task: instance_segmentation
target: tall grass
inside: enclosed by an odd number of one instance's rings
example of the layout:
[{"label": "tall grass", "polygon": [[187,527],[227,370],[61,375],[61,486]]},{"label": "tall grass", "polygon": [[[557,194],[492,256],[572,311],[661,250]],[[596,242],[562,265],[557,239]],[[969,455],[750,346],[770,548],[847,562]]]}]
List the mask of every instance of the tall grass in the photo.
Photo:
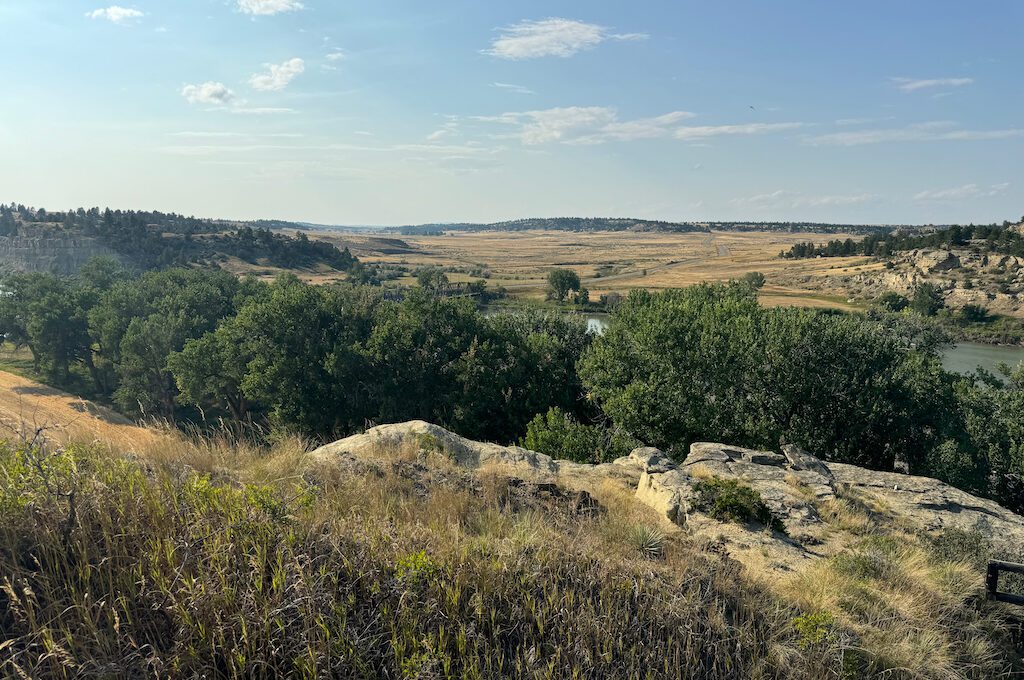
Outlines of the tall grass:
[{"label": "tall grass", "polygon": [[[626,499],[608,496],[603,513],[559,514],[507,503],[509,482],[493,475],[485,481],[436,461],[392,451],[375,464],[317,470],[303,467],[301,442],[285,441],[270,449],[223,441],[184,441],[130,460],[83,446],[52,450],[37,444],[0,444],[0,676],[30,678],[321,678],[325,677],[448,678],[819,678],[868,677],[883,669],[839,626],[819,634],[793,609],[744,581],[737,563],[700,552],[678,534],[658,537],[658,550],[638,550],[633,515],[615,511]],[[913,672],[920,677],[936,677],[923,661]]]}]

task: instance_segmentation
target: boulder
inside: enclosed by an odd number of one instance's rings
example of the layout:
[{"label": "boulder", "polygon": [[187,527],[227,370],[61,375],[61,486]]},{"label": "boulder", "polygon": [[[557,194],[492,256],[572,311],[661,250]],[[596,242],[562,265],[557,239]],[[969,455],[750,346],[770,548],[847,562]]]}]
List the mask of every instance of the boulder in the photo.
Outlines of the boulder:
[{"label": "boulder", "polygon": [[629,456],[628,459],[638,465],[647,473],[666,472],[677,467],[674,461],[657,448],[651,447],[641,447],[633,450]]},{"label": "boulder", "polygon": [[959,268],[961,264],[960,258],[951,251],[940,250],[938,251],[923,251],[917,255],[915,264],[918,269],[926,273],[935,273],[948,271]]},{"label": "boulder", "polygon": [[557,474],[560,465],[549,456],[515,446],[506,446],[469,440],[438,426],[422,421],[411,421],[406,423],[377,426],[366,431],[321,447],[311,453],[312,459],[318,461],[328,460],[333,456],[344,453],[360,456],[377,456],[382,450],[399,451],[405,449],[415,453],[437,452],[446,456],[459,466],[467,468],[477,468],[490,464],[502,464],[540,474]]},{"label": "boulder", "polygon": [[831,482],[834,480],[834,476],[826,464],[798,446],[791,444],[782,445],[782,451],[784,456],[788,462],[791,469],[797,471],[808,471],[817,473]]}]

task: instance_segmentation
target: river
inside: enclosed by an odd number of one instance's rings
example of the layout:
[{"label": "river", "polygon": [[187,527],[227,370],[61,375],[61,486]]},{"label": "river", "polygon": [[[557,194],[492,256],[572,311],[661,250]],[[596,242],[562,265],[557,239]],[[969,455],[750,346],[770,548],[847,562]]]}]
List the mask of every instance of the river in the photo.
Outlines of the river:
[{"label": "river", "polygon": [[[979,366],[994,373],[1002,362],[1014,366],[1018,363],[1024,361],[1024,347],[1015,347],[999,346],[977,343],[963,342],[945,350],[942,354],[943,365],[947,370],[955,373],[966,374],[975,371]],[[596,333],[601,333],[608,327],[608,314],[587,314],[586,318],[589,331]]]}]

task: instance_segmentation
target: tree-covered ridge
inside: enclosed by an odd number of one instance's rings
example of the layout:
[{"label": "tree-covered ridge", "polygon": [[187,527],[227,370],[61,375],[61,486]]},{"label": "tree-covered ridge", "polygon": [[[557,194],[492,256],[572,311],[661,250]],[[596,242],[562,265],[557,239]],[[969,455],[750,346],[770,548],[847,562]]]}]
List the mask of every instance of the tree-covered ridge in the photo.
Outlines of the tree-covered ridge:
[{"label": "tree-covered ridge", "polygon": [[820,257],[875,256],[884,257],[903,251],[919,249],[952,248],[975,248],[982,252],[989,252],[1024,257],[1024,233],[1016,229],[1017,225],[1005,222],[1003,224],[955,226],[945,229],[930,231],[900,232],[870,235],[858,241],[852,239],[834,240],[822,245],[809,242],[796,244],[789,250],[782,253],[783,257],[794,259]]},{"label": "tree-covered ridge", "polygon": [[54,212],[12,204],[0,206],[0,236],[46,233],[92,237],[115,252],[134,267],[143,270],[196,263],[214,264],[228,257],[236,257],[245,261],[289,269],[325,266],[341,271],[350,272],[362,280],[367,275],[358,260],[346,249],[339,249],[332,244],[310,239],[301,233],[293,237],[237,222],[195,218],[171,213],[85,208],[63,212]]},{"label": "tree-covered ridge", "polygon": [[491,223],[441,223],[403,226],[391,229],[405,235],[439,235],[447,231],[516,231],[539,230],[564,231],[651,231],[670,232],[757,231],[839,233],[856,233],[873,234],[891,231],[894,227],[881,225],[847,225],[823,223],[781,221],[774,222],[762,221],[727,222],[676,222],[627,218],[596,218],[563,217],[559,218],[531,218]]}]

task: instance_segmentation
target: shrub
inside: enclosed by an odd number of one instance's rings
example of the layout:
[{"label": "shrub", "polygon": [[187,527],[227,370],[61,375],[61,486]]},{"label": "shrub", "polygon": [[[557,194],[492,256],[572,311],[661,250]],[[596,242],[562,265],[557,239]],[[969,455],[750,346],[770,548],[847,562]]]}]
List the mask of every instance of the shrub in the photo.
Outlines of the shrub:
[{"label": "shrub", "polygon": [[916,312],[924,316],[935,316],[944,306],[944,299],[941,291],[935,284],[925,283],[916,287],[910,301],[910,307]]},{"label": "shrub", "polygon": [[890,291],[885,293],[876,299],[875,304],[879,307],[891,312],[901,312],[909,307],[910,302],[906,297],[895,292]]},{"label": "shrub", "polygon": [[891,470],[897,455],[910,462],[912,472],[948,422],[953,378],[944,373],[934,353],[908,352],[882,323],[851,315],[834,315],[790,308],[763,308],[748,285],[703,285],[660,293],[635,290],[613,315],[608,330],[592,342],[579,361],[579,372],[591,396],[617,424],[654,447],[681,453],[694,441],[724,441],[752,448],[776,447],[781,436],[831,460]]},{"label": "shrub", "polygon": [[705,480],[700,480],[694,484],[693,488],[696,494],[694,505],[697,509],[720,521],[728,521],[743,523],[755,521],[781,533],[785,533],[785,528],[781,520],[777,518],[765,504],[757,491],[735,480],[715,477]]},{"label": "shrub", "polygon": [[627,454],[635,448],[642,446],[641,442],[617,430],[593,425],[583,424],[557,407],[553,407],[545,414],[539,414],[527,425],[527,435],[520,440],[520,446],[557,458],[584,463],[598,463],[610,461]]},{"label": "shrub", "polygon": [[974,304],[967,304],[962,307],[959,314],[961,319],[967,323],[984,323],[990,320],[990,316],[987,309],[980,305]]},{"label": "shrub", "polygon": [[630,534],[630,538],[633,545],[640,554],[651,559],[659,559],[664,556],[665,534],[659,529],[645,525],[641,525],[634,528]]},{"label": "shrub", "polygon": [[828,611],[822,611],[800,615],[794,618],[792,622],[799,636],[801,647],[805,648],[818,645],[831,639],[834,634],[833,630],[835,625],[834,617]]}]

